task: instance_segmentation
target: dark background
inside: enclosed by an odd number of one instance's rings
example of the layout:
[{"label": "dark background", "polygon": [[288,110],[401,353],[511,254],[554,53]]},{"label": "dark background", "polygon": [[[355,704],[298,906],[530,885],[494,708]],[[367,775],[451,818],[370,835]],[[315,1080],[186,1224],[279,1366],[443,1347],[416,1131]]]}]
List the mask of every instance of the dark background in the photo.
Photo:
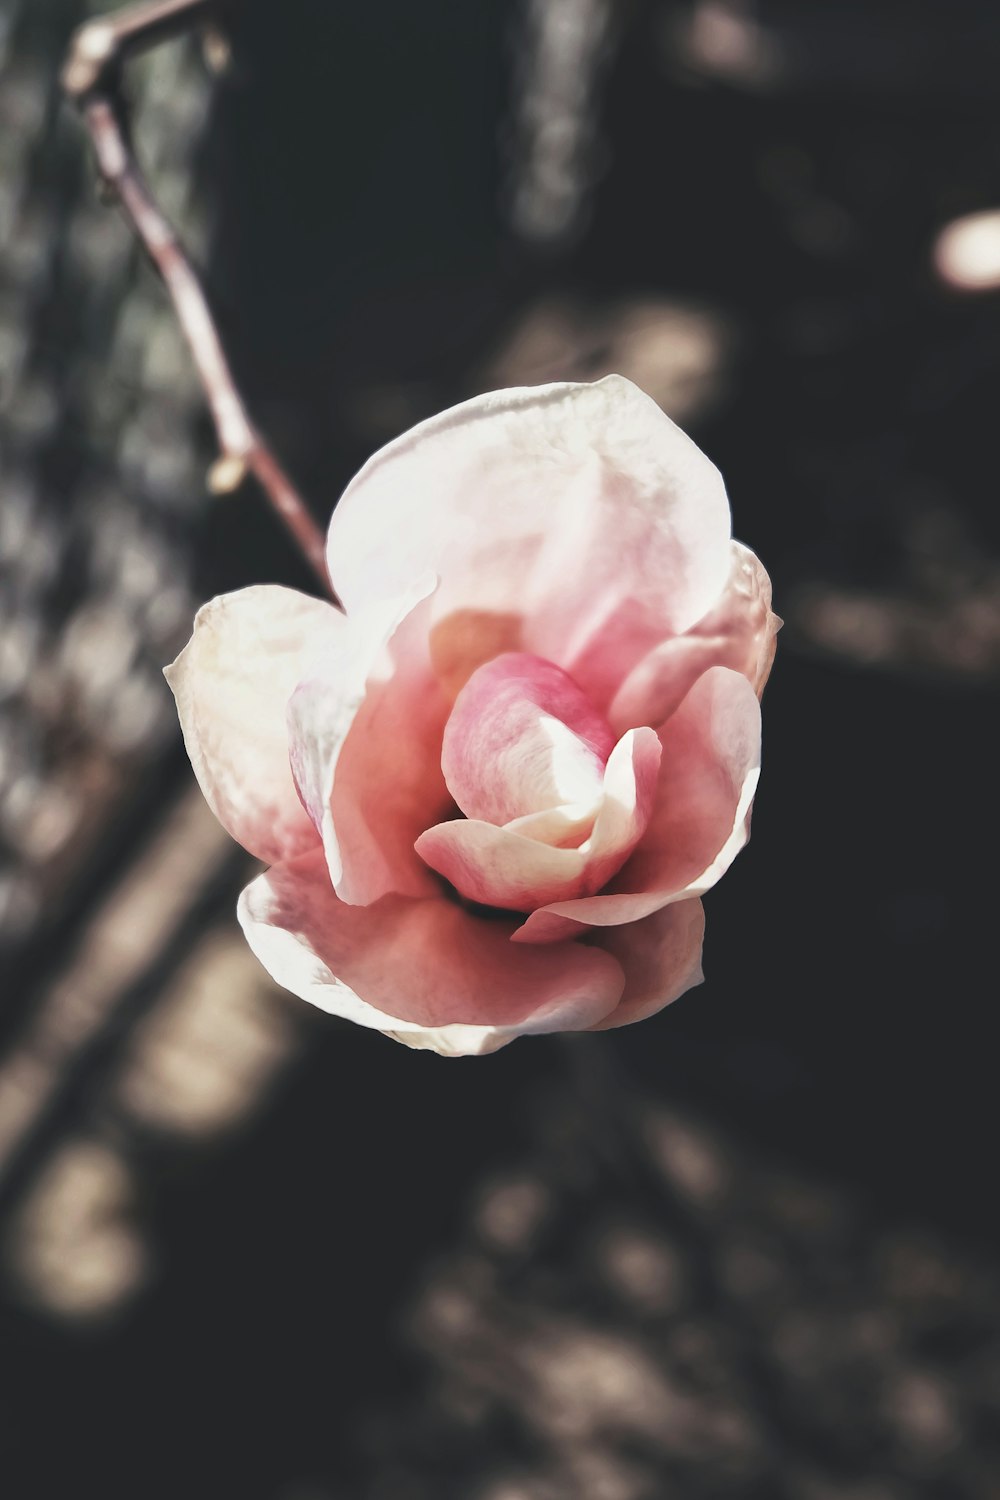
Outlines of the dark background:
[{"label": "dark background", "polygon": [[1000,1273],[996,1270],[995,789],[1000,573],[994,449],[1000,380],[1000,294],[956,294],[935,274],[931,248],[940,227],[1000,196],[1000,18],[989,4],[430,0],[423,4],[247,0],[226,14],[231,65],[212,82],[192,44],[173,44],[134,70],[138,139],[152,179],[197,251],[249,406],[321,519],[366,454],[415,420],[483,388],[623,370],[690,430],[726,475],[737,532],[767,563],[786,625],[765,703],[765,766],[751,845],[707,902],[706,984],[647,1024],[598,1036],[523,1041],[487,1060],[441,1061],[314,1014],[268,987],[241,950],[231,909],[248,864],[201,819],[158,669],[184,641],[198,600],[254,580],[312,584],[259,497],[204,498],[211,434],[161,291],[95,193],[82,137],[55,84],[79,5],[5,2],[2,15],[3,392],[0,931],[6,943],[0,1012],[0,1470],[5,1500],[68,1495],[314,1500],[652,1500],[676,1496],[978,1500],[1000,1492]]}]

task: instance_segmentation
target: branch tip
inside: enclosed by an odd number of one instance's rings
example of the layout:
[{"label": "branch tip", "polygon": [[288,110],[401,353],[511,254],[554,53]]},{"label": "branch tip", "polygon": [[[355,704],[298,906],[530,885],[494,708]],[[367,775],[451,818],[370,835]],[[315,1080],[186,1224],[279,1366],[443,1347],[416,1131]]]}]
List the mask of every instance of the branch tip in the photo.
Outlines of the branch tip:
[{"label": "branch tip", "polygon": [[[203,290],[186,253],[143,178],[129,140],[126,111],[119,88],[121,66],[129,56],[198,23],[212,8],[208,0],[150,0],[86,23],[74,33],[62,75],[63,89],[80,111],[96,155],[100,181],[105,195],[117,203],[166,286],[213,416],[221,455],[208,472],[208,487],[213,494],[233,493],[250,471],[256,476],[266,497],[291,534],[336,606],[342,607],[328,576],[323,535],[295,488],[249,420]],[[218,67],[228,62],[229,45],[214,26],[208,25],[201,39],[211,65]]]},{"label": "branch tip", "polygon": [[242,484],[247,476],[248,470],[245,459],[235,455],[222,455],[213,463],[207,475],[207,487],[212,494],[222,496],[234,493]]}]

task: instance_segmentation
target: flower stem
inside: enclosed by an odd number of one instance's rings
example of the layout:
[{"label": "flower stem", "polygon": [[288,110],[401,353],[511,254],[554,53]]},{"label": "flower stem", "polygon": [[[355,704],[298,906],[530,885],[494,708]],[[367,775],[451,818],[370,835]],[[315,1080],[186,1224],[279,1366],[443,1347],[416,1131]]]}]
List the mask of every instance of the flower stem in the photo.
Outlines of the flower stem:
[{"label": "flower stem", "polygon": [[234,490],[251,472],[337,607],[343,608],[328,575],[323,534],[291,481],[252,424],[234,378],[202,286],[179,239],[157,203],[142,174],[131,145],[127,114],[120,87],[123,64],[129,57],[195,25],[205,24],[213,7],[208,0],[151,0],[84,24],[73,36],[63,74],[63,88],[80,112],[92,142],[101,179],[115,199],[165,285],[187,343],[212,414],[221,455],[209,473],[209,486],[216,494]]}]

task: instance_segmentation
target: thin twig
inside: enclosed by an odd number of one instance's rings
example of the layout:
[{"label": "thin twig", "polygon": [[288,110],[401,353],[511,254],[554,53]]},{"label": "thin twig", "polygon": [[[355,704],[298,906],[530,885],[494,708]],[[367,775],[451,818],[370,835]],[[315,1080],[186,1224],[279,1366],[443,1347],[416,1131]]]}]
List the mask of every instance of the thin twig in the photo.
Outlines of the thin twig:
[{"label": "thin twig", "polygon": [[125,216],[166,286],[207,397],[219,441],[220,457],[209,474],[209,486],[217,493],[232,491],[251,472],[338,607],[342,607],[328,576],[323,535],[292,483],[253,426],[241,398],[200,282],[179,240],[147,186],[132,149],[120,84],[122,69],[127,58],[197,24],[204,24],[212,8],[210,0],[151,0],[85,24],[74,34],[63,74],[63,87],[80,112],[92,141],[101,178],[120,204]]}]

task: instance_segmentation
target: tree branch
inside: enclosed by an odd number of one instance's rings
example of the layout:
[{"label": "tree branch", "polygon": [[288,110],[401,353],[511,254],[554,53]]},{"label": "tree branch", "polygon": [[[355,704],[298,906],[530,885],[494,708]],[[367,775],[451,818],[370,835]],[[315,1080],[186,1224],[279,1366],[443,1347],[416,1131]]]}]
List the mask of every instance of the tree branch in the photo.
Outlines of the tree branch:
[{"label": "tree branch", "polygon": [[150,0],[85,24],[74,34],[62,76],[64,90],[80,112],[90,136],[102,181],[114,196],[165,285],[190,350],[214,420],[221,455],[209,473],[209,487],[218,494],[235,490],[249,471],[253,475],[335,603],[342,608],[327,572],[323,534],[286,474],[252,424],[238,390],[201,284],[178,238],[156,202],[141,173],[131,145],[121,87],[122,70],[127,58],[193,26],[206,24],[214,8],[209,0]]}]

